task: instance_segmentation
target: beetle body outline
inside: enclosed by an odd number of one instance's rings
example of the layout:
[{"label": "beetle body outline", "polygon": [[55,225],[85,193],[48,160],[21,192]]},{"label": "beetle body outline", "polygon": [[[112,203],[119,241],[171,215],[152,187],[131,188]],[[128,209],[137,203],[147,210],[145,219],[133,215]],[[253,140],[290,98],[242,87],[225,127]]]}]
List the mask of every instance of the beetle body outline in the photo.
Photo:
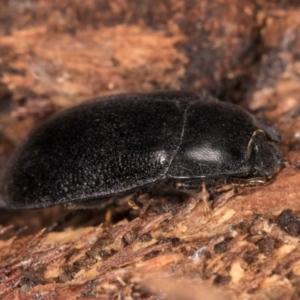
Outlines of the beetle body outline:
[{"label": "beetle body outline", "polygon": [[220,182],[229,178],[243,180],[254,177],[270,177],[281,165],[281,155],[274,143],[281,141],[278,132],[266,122],[260,121],[243,109],[235,105],[222,102],[206,94],[174,91],[145,94],[123,94],[94,99],[62,111],[33,131],[14,154],[2,179],[0,189],[2,198],[0,205],[7,208],[27,209],[44,207],[73,202],[82,204],[128,193],[163,181],[178,182]]}]

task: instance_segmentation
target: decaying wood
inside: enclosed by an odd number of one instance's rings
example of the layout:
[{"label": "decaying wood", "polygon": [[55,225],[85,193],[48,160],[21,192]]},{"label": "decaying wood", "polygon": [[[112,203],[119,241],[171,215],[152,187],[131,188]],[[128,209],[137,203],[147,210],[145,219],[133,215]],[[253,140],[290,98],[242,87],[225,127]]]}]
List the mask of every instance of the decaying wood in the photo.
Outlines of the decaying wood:
[{"label": "decaying wood", "polygon": [[282,135],[281,149],[284,157],[284,165],[275,181],[266,186],[240,188],[236,194],[217,205],[208,202],[213,208],[210,212],[203,200],[187,199],[181,203],[168,199],[156,199],[143,211],[134,211],[125,204],[119,208],[109,207],[111,215],[104,211],[70,211],[57,207],[34,211],[0,211],[0,299],[177,299],[281,299],[298,299],[300,294],[300,145],[300,78],[300,6],[297,1],[223,0],[205,1],[158,0],[136,1],[125,0],[83,1],[0,1],[0,165],[2,170],[8,157],[16,146],[34,126],[58,110],[92,97],[120,92],[172,89],[207,90],[223,100],[238,103],[254,112],[258,116],[267,118],[278,127]]}]

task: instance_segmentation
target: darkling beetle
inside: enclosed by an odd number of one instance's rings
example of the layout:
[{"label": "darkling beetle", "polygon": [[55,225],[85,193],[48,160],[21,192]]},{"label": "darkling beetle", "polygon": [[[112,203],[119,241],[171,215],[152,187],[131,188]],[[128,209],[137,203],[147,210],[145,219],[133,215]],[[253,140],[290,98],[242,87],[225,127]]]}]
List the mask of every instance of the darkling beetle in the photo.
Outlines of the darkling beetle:
[{"label": "darkling beetle", "polygon": [[11,209],[31,209],[71,203],[73,207],[94,207],[105,199],[132,193],[140,189],[150,189],[163,183],[167,186],[191,188],[206,183],[216,182],[259,184],[271,178],[281,165],[281,154],[274,144],[280,142],[280,135],[267,121],[259,120],[243,109],[235,105],[222,102],[206,94],[174,91],[143,94],[124,94],[95,99],[62,111],[32,132],[12,157],[2,179],[0,189],[0,206]]}]

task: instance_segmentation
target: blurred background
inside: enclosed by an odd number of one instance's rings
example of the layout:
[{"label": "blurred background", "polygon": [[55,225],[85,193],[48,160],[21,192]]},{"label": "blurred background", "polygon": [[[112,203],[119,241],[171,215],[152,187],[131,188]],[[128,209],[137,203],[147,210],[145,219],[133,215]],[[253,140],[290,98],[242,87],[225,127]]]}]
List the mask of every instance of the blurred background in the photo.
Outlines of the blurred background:
[{"label": "blurred background", "polygon": [[[85,0],[51,0],[0,0],[0,169],[4,167],[10,154],[32,128],[59,110],[90,98],[116,93],[162,90],[178,90],[207,91],[222,100],[235,103],[242,106],[258,116],[268,118],[282,133],[281,149],[288,164],[297,166],[300,160],[300,0]],[[19,228],[29,223],[37,230],[57,220],[56,211],[42,212],[43,218],[35,218],[41,212],[20,212],[16,214],[2,213],[0,220],[1,225],[18,224]],[[89,216],[79,221],[92,225],[101,223],[102,219],[93,224]]]}]

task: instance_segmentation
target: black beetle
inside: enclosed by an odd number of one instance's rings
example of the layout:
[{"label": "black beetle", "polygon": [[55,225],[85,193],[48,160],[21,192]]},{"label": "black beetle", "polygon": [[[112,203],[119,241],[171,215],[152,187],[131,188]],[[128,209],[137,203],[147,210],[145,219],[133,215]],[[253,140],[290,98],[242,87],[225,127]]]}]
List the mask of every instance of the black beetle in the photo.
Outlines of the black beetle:
[{"label": "black beetle", "polygon": [[12,157],[1,181],[1,206],[14,209],[31,209],[69,203],[77,204],[81,207],[95,205],[105,198],[133,193],[138,189],[151,188],[163,182],[167,186],[197,186],[204,182],[239,182],[258,183],[260,178],[269,178],[281,165],[281,155],[274,143],[281,141],[278,132],[267,122],[259,120],[238,106],[220,101],[209,95],[175,91],[144,94],[124,94],[95,99],[62,111],[31,133],[25,141]]}]

